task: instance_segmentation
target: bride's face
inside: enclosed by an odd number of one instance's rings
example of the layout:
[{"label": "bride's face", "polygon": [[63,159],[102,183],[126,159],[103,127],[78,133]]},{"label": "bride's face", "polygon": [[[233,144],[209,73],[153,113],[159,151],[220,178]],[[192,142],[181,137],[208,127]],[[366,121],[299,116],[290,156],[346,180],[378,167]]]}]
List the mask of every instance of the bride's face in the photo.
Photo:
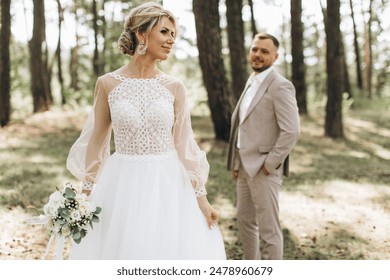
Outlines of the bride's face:
[{"label": "bride's face", "polygon": [[147,51],[147,55],[151,56],[157,60],[166,60],[175,42],[176,36],[176,28],[174,23],[168,18],[164,18],[159,22],[152,28],[148,38],[147,46],[148,45]]}]

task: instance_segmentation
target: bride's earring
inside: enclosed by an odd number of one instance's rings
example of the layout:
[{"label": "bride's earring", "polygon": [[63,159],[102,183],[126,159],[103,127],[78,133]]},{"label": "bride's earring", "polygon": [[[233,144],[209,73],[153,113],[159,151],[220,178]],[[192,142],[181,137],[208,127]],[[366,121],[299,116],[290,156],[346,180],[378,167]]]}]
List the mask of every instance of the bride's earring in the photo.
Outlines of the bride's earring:
[{"label": "bride's earring", "polygon": [[141,41],[140,42],[137,48],[137,53],[140,55],[145,55],[147,50],[147,46],[146,46],[144,41],[143,40]]}]

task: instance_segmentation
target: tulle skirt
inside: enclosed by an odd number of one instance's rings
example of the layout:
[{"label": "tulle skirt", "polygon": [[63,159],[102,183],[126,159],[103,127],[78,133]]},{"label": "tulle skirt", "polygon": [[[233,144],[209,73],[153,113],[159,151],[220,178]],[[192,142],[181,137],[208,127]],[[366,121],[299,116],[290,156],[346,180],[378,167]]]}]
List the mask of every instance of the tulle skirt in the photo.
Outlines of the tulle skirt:
[{"label": "tulle skirt", "polygon": [[205,218],[199,208],[191,184],[175,151],[163,155],[139,156],[131,156],[115,153],[108,158],[104,166],[97,185],[90,199],[103,209],[99,215],[100,221],[90,230],[80,244],[73,244],[71,250],[69,259],[125,259],[129,260],[188,259],[226,259],[224,244],[221,233],[217,225],[210,230]]}]

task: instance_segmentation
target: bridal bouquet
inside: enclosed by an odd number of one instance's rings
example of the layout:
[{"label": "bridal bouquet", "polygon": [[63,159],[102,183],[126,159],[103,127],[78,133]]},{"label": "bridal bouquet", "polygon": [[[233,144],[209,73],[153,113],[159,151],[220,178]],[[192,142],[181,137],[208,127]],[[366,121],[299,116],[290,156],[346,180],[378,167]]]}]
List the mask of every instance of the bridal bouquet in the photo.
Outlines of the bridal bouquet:
[{"label": "bridal bouquet", "polygon": [[98,214],[101,212],[101,208],[94,205],[91,201],[87,200],[87,196],[85,194],[79,193],[76,190],[69,182],[61,189],[59,189],[50,195],[48,203],[43,207],[44,215],[39,216],[36,220],[35,224],[45,224],[46,228],[50,231],[52,237],[62,237],[66,238],[71,237],[76,243],[80,243],[82,239],[86,236],[88,227],[89,226],[93,229],[93,223],[99,222]]}]

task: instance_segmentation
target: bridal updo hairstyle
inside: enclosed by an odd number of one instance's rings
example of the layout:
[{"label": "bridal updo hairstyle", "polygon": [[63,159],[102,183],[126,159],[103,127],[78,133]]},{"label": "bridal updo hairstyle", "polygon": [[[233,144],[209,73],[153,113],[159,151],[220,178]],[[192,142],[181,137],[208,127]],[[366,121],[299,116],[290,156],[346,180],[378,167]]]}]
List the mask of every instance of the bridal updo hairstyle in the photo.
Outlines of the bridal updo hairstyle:
[{"label": "bridal updo hairstyle", "polygon": [[145,33],[149,33],[154,26],[164,17],[170,19],[176,26],[176,19],[174,15],[169,11],[164,9],[161,5],[154,3],[149,2],[139,6],[131,10],[128,16],[125,21],[124,25],[124,29],[119,38],[118,43],[119,48],[123,54],[133,56],[139,43],[137,39],[136,34],[138,32],[142,34]]}]

